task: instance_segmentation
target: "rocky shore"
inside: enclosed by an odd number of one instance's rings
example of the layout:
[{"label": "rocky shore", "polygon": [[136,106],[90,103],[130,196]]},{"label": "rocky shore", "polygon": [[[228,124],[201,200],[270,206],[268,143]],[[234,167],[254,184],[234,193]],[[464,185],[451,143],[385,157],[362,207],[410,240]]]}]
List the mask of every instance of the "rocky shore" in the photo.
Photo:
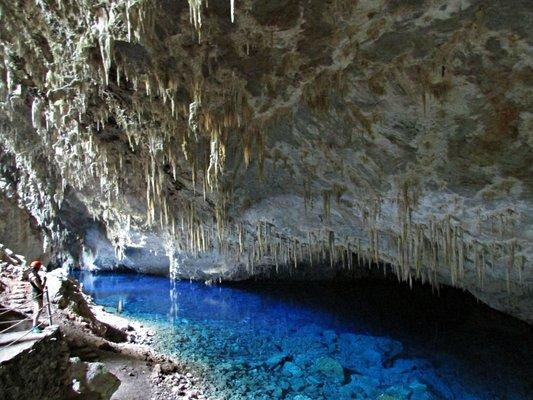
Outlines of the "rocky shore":
[{"label": "rocky shore", "polygon": [[[52,316],[54,325],[58,325],[61,337],[68,347],[69,359],[68,366],[70,377],[69,399],[113,400],[206,399],[204,394],[207,383],[199,377],[193,375],[181,360],[168,357],[158,353],[151,347],[154,331],[140,324],[106,312],[103,308],[95,305],[90,297],[83,293],[78,282],[71,278],[62,270],[56,270],[47,274],[49,292],[52,305]],[[4,289],[0,295],[0,303],[8,302],[11,288],[25,285],[19,278],[19,268],[3,269],[2,274],[2,285]]]},{"label": "rocky shore", "polygon": [[[89,359],[93,359],[103,363],[106,368],[120,380],[120,386],[110,399],[117,400],[133,400],[201,399],[206,399],[203,380],[187,371],[187,367],[182,361],[170,358],[154,351],[151,346],[154,332],[143,325],[106,312],[102,307],[96,306],[88,296],[83,293],[75,280],[66,277],[63,271],[50,273],[53,282],[60,282],[59,296],[53,296],[58,306],[56,318],[72,348],[77,349]],[[86,312],[79,313],[83,308]]]}]

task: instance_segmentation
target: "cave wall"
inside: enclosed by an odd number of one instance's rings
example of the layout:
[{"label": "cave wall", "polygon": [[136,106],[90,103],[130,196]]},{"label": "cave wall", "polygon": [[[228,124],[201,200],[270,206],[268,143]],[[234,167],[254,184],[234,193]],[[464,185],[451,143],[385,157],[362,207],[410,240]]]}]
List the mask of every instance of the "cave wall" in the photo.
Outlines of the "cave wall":
[{"label": "cave wall", "polygon": [[0,128],[3,174],[11,176],[10,190],[16,192],[53,244],[71,263],[89,268],[130,268],[147,272],[168,273],[175,278],[240,279],[253,275],[289,274],[303,265],[315,266],[313,277],[328,276],[328,269],[357,269],[385,263],[401,281],[420,279],[436,285],[443,283],[467,289],[488,304],[529,321],[533,320],[532,269],[533,235],[532,32],[533,4],[526,0],[422,0],[238,1],[232,11],[229,1],[165,0],[23,2],[1,0]]},{"label": "cave wall", "polygon": [[24,209],[19,207],[15,200],[6,196],[0,192],[0,244],[14,252],[16,254],[23,255],[28,261],[37,258],[46,258],[47,254],[42,232],[39,230],[30,214]]}]

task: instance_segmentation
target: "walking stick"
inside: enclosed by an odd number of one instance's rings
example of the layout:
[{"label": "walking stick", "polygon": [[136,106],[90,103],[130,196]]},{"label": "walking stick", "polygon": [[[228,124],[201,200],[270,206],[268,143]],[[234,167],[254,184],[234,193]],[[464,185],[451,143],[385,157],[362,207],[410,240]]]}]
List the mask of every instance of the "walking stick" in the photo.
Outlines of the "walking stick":
[{"label": "walking stick", "polygon": [[51,309],[48,290],[49,289],[45,288],[46,298],[47,303],[47,307],[49,319],[49,325],[51,326],[53,324],[52,319]]}]

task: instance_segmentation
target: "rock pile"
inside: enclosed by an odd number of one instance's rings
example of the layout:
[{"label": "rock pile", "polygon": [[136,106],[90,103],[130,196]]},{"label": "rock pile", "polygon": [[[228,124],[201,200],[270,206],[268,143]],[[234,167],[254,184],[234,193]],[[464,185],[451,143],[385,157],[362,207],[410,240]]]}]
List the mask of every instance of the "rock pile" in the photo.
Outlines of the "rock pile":
[{"label": "rock pile", "polygon": [[200,400],[205,400],[206,397],[198,387],[199,380],[190,373],[183,374],[178,372],[175,364],[167,363],[163,364],[156,364],[154,367],[151,375],[151,379],[155,386],[155,389],[151,400],[165,400],[170,399],[191,400],[195,399]]},{"label": "rock pile", "polygon": [[[432,376],[433,366],[425,360],[402,357],[403,347],[401,343],[389,338],[344,333],[338,334],[311,324],[302,327],[288,336],[278,338],[258,335],[251,338],[244,332],[238,337],[221,329],[204,329],[197,327],[176,328],[177,332],[167,338],[170,342],[163,344],[167,349],[172,348],[183,357],[193,361],[213,385],[206,393],[210,396],[218,396],[232,400],[257,399],[355,399],[395,399],[430,400],[451,393],[447,382],[442,382],[435,372]],[[420,379],[432,375],[431,387]],[[157,342],[168,337],[162,332]],[[231,345],[239,340],[238,348]]]}]

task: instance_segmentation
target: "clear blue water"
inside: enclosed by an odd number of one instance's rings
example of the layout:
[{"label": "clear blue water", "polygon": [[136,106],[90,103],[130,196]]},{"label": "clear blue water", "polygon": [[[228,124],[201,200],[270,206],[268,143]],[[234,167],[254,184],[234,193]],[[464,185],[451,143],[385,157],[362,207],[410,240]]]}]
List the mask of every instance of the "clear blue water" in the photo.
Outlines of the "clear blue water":
[{"label": "clear blue water", "polygon": [[207,286],[202,283],[172,282],[163,277],[121,273],[92,274],[78,271],[74,274],[83,284],[83,289],[110,312],[119,312],[156,328],[155,344],[158,350],[180,357],[200,371],[212,385],[212,395],[226,399],[411,399],[532,399],[533,344],[531,327],[478,305],[470,298],[456,291],[444,292],[439,299],[422,286],[413,292],[392,282],[365,281],[341,285],[324,283],[294,284],[253,284]]}]

